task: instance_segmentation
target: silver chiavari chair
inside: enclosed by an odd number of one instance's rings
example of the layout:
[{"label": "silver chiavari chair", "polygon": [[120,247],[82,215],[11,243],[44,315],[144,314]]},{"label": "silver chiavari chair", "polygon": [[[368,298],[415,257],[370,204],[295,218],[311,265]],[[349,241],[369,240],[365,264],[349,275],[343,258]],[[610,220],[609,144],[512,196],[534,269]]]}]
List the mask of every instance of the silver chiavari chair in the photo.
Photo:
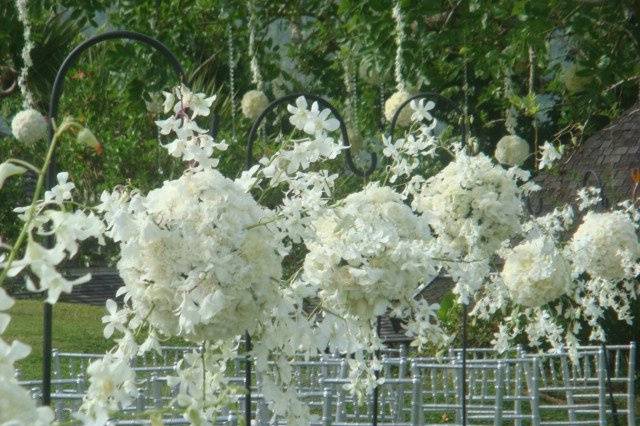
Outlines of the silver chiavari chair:
[{"label": "silver chiavari chair", "polygon": [[[153,423],[148,419],[127,419],[125,420],[111,420],[106,424],[109,426],[149,426]],[[236,416],[232,414],[215,417],[212,424],[219,426],[237,426],[238,422]],[[162,424],[175,426],[190,425],[191,423],[187,420],[183,418],[162,418]]]},{"label": "silver chiavari chair", "polygon": [[449,420],[454,420],[454,424],[462,424],[462,399],[466,397],[467,419],[467,424],[486,424],[503,425],[502,413],[503,405],[505,368],[502,361],[485,363],[481,362],[472,362],[467,364],[467,391],[465,396],[462,385],[462,364],[457,361],[444,363],[429,363],[413,362],[411,368],[415,385],[413,392],[420,396],[420,402],[413,405],[412,424],[451,424]]}]

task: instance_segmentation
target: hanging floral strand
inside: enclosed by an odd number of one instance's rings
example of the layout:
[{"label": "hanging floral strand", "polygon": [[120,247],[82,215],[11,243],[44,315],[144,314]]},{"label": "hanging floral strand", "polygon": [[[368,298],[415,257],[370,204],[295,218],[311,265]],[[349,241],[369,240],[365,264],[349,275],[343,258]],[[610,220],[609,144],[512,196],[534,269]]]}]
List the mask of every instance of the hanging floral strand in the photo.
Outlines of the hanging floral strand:
[{"label": "hanging floral strand", "polygon": [[18,13],[18,18],[23,26],[23,32],[24,44],[21,53],[21,58],[23,62],[23,65],[18,77],[18,83],[23,99],[23,108],[33,108],[35,104],[33,96],[27,85],[27,80],[29,68],[33,65],[31,55],[31,51],[33,48],[33,42],[31,38],[31,26],[29,21],[27,0],[16,0],[16,6]]},{"label": "hanging floral strand", "polygon": [[[505,112],[505,127],[508,134],[502,137],[498,142],[493,156],[501,163],[508,166],[519,166],[523,164],[529,156],[529,146],[528,142],[516,134],[517,120],[518,113],[513,106],[509,106]],[[509,100],[513,94],[513,89],[511,79],[511,74],[508,70],[504,78],[504,96]]]},{"label": "hanging floral strand", "polygon": [[343,62],[343,80],[347,94],[346,104],[348,119],[348,126],[347,130],[350,144],[355,151],[362,149],[363,138],[357,127],[357,107],[358,103],[357,98],[357,90],[356,77],[353,71],[353,63],[350,57],[347,57]]},{"label": "hanging floral strand", "polygon": [[21,54],[23,64],[18,77],[18,83],[23,99],[23,110],[17,113],[14,117],[11,124],[11,129],[14,137],[24,144],[32,144],[46,137],[47,133],[47,123],[43,116],[35,108],[35,101],[33,95],[29,90],[27,83],[28,71],[33,64],[31,57],[31,51],[33,47],[33,42],[31,39],[31,26],[29,21],[27,0],[16,0],[16,6],[18,14],[18,18],[24,28],[23,33],[24,43]]},{"label": "hanging floral strand", "polygon": [[[396,92],[387,99],[384,110],[385,117],[388,121],[392,121],[393,117],[400,106],[411,97],[406,88],[402,73],[403,67],[403,44],[406,38],[404,22],[404,17],[398,1],[396,1],[393,8],[392,13],[395,23],[395,33],[396,51],[394,67],[394,74],[396,85]],[[397,125],[404,127],[408,126],[411,122],[411,117],[412,113],[410,108],[403,108],[397,119]]]},{"label": "hanging floral strand", "polygon": [[231,107],[232,129],[232,140],[236,143],[236,109],[237,107],[235,99],[235,64],[234,66],[235,56],[233,42],[232,25],[230,21],[227,26],[228,55],[229,77],[229,83],[230,97]]},{"label": "hanging floral strand", "polygon": [[392,13],[395,23],[395,34],[396,48],[394,68],[394,75],[396,83],[396,87],[397,91],[405,91],[405,83],[402,75],[403,65],[403,44],[406,38],[404,23],[404,17],[399,3],[397,1],[393,8]]},{"label": "hanging floral strand", "polygon": [[247,5],[249,10],[249,46],[248,51],[250,59],[250,66],[252,82],[256,87],[257,90],[250,90],[244,94],[241,103],[242,114],[249,119],[254,120],[265,110],[269,103],[269,101],[263,90],[263,81],[258,62],[255,43],[256,35],[256,23],[257,19],[254,1],[249,1]]}]

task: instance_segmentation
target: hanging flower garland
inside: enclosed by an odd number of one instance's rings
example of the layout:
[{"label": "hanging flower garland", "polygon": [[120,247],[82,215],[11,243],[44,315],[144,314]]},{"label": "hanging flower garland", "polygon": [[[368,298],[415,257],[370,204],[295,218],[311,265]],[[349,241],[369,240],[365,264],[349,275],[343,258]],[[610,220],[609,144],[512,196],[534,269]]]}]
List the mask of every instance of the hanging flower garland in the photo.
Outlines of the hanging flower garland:
[{"label": "hanging flower garland", "polygon": [[[505,127],[508,133],[499,140],[494,151],[494,156],[499,163],[509,166],[521,166],[530,155],[528,142],[516,135],[517,119],[517,112],[512,105],[505,111]],[[504,96],[508,101],[513,95],[513,91],[510,73],[506,73],[504,80]]]},{"label": "hanging flower garland", "polygon": [[[396,92],[387,99],[384,105],[384,111],[385,117],[388,121],[392,121],[393,117],[400,106],[412,96],[407,90],[403,75],[404,62],[403,57],[403,44],[406,37],[404,19],[399,2],[395,2],[392,13],[395,23],[395,34],[396,50],[394,66],[394,76],[396,83]],[[411,122],[411,111],[407,108],[403,108],[398,117],[396,124],[402,127],[407,127]]]},{"label": "hanging flower garland", "polygon": [[241,108],[244,115],[251,120],[254,120],[268,107],[269,101],[263,90],[263,81],[259,66],[258,61],[255,43],[256,33],[256,23],[257,19],[254,1],[248,1],[249,17],[249,46],[248,51],[250,59],[250,67],[252,79],[252,83],[256,86],[256,90],[251,90],[245,93],[241,102]]},{"label": "hanging flower garland", "polygon": [[21,57],[23,64],[18,77],[18,85],[23,98],[23,110],[16,114],[11,123],[11,127],[12,133],[16,139],[25,144],[29,145],[46,138],[47,134],[47,124],[45,119],[40,112],[35,109],[35,100],[27,84],[29,69],[33,64],[31,56],[31,52],[34,46],[31,36],[31,26],[28,13],[28,4],[27,0],[16,0],[16,6],[18,13],[18,18],[23,26],[23,32],[24,44],[21,53]]},{"label": "hanging flower garland", "polygon": [[[231,109],[232,133],[232,139],[235,143],[237,139],[236,118],[236,110],[237,108],[235,94],[236,94],[235,85],[235,53],[233,37],[233,31],[232,22],[229,22],[226,27],[227,33],[228,62],[229,74],[229,85]],[[224,9],[220,14],[224,16]]]}]

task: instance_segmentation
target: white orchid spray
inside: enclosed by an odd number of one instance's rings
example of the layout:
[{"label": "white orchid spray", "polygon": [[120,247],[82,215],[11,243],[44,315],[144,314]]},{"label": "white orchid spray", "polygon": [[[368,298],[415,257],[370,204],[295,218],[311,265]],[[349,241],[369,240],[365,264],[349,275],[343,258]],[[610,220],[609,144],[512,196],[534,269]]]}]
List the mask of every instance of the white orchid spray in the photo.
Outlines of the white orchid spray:
[{"label": "white orchid spray", "polygon": [[[0,424],[24,424],[47,425],[53,423],[54,415],[50,407],[38,407],[28,391],[18,384],[15,362],[29,355],[30,347],[16,340],[9,344],[2,337],[11,319],[10,310],[14,303],[3,287],[8,278],[23,278],[27,291],[46,293],[46,303],[55,304],[62,293],[70,293],[74,286],[88,281],[91,277],[87,275],[74,280],[68,280],[59,269],[61,263],[77,255],[81,242],[93,238],[103,243],[102,235],[104,228],[101,220],[88,208],[78,205],[73,200],[75,185],[68,180],[68,172],[57,173],[57,185],[45,191],[45,179],[56,148],[63,134],[73,132],[79,134],[86,130],[74,119],[65,119],[58,128],[54,128],[53,136],[42,166],[38,167],[22,160],[11,158],[0,163],[0,189],[7,178],[21,175],[29,169],[38,176],[31,205],[14,209],[23,225],[15,241],[10,244],[0,239]],[[78,143],[84,143],[86,138],[78,138]]]}]

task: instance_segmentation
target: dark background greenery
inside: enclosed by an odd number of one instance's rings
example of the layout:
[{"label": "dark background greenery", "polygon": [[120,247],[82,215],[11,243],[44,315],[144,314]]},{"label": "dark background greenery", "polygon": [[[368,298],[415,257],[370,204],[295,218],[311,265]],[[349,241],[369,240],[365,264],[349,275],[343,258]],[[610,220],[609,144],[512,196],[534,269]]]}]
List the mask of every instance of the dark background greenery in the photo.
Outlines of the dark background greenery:
[{"label": "dark background greenery", "polygon": [[[625,0],[450,0],[420,1],[400,0],[407,24],[407,38],[404,48],[404,73],[414,92],[428,89],[450,98],[461,110],[468,105],[472,134],[478,138],[481,150],[490,152],[504,132],[505,109],[513,107],[520,111],[517,134],[531,142],[549,140],[571,147],[597,131],[638,100],[640,29],[639,23],[640,1]],[[232,120],[226,28],[231,27],[235,48],[235,105],[251,86],[249,73],[247,13],[247,2],[216,0],[187,1],[183,0],[31,0],[29,12],[36,44],[29,84],[38,101],[38,108],[45,113],[55,71],[71,48],[91,35],[109,29],[129,29],[154,36],[174,51],[183,64],[195,90],[219,94],[215,109],[220,118],[219,136],[230,141],[230,150],[222,156],[221,170],[228,176],[236,176],[244,167],[244,145],[250,122],[236,110]],[[381,119],[381,102],[393,92],[394,32],[390,0],[342,0],[336,3],[322,0],[273,1],[256,0],[258,15],[258,54],[267,93],[272,100],[278,92],[274,79],[283,82],[289,92],[302,90],[324,96],[342,111],[346,103],[343,70],[345,60],[351,63],[357,86],[356,123],[349,123],[371,139],[387,126]],[[130,43],[112,42],[95,47],[85,54],[67,77],[59,116],[73,115],[90,127],[106,147],[102,157],[65,142],[59,152],[60,168],[68,170],[86,199],[95,199],[102,190],[127,181],[145,190],[176,174],[182,166],[159,150],[155,126],[143,100],[148,92],[170,88],[176,80],[169,67],[156,52]],[[22,32],[12,1],[0,3],[0,65],[21,68]],[[565,59],[578,64],[582,90],[568,90],[560,65],[550,63],[550,40],[559,30],[571,36]],[[0,235],[11,240],[18,226],[11,209],[24,197],[21,181],[10,181],[0,194]],[[17,157],[39,162],[45,146],[23,147],[9,136],[0,137],[0,158]],[[556,94],[557,102],[550,114],[552,121],[540,126],[536,135],[532,118],[539,108],[534,94]],[[0,100],[0,115],[7,123],[20,108],[19,93]],[[292,40],[284,45],[273,44],[266,31],[273,21],[281,24]],[[377,69],[378,81],[373,84],[357,70]],[[505,93],[504,77],[510,74],[514,93]],[[293,65],[284,69],[276,58],[281,52]],[[350,178],[342,190],[358,183]]]}]

